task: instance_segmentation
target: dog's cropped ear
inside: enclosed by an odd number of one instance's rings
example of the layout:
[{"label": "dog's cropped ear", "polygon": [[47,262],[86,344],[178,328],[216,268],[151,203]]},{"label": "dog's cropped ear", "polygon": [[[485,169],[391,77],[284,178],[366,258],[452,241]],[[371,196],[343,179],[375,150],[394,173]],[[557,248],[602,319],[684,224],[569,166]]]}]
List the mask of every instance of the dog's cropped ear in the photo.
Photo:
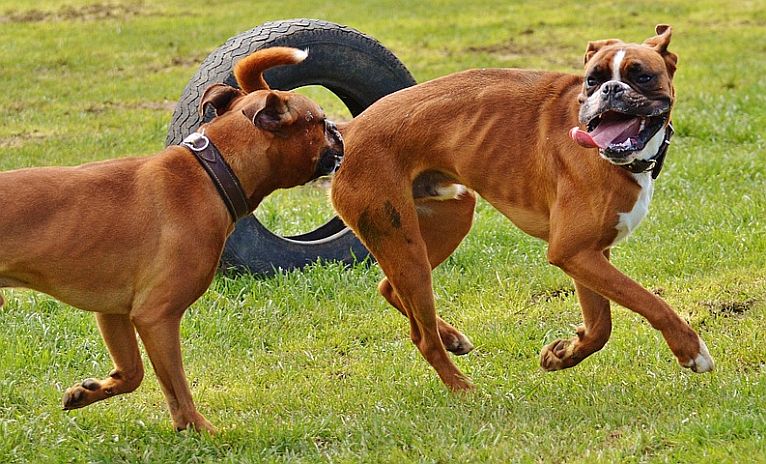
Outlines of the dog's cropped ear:
[{"label": "dog's cropped ear", "polygon": [[222,83],[218,83],[211,86],[206,89],[202,96],[199,108],[200,114],[204,117],[208,116],[209,112],[213,113],[210,118],[204,118],[207,120],[212,119],[212,117],[219,116],[225,113],[233,99],[237,97],[246,95],[243,91]]},{"label": "dog's cropped ear", "polygon": [[606,46],[613,45],[613,44],[622,43],[622,41],[617,39],[609,39],[603,40],[589,42],[584,57],[584,64],[587,64],[594,55],[601,49]]},{"label": "dog's cropped ear", "polygon": [[643,44],[655,50],[660,53],[665,61],[669,74],[672,77],[675,72],[678,60],[677,55],[667,50],[671,39],[672,29],[670,25],[664,24],[658,24],[655,29],[657,35],[645,40]]},{"label": "dog's cropped ear", "polygon": [[644,44],[654,49],[660,53],[666,52],[671,38],[672,33],[672,29],[670,25],[664,24],[658,24],[655,29],[657,35],[645,40]]},{"label": "dog's cropped ear", "polygon": [[295,117],[291,112],[285,100],[281,96],[274,92],[269,92],[262,100],[246,107],[241,111],[245,116],[252,121],[255,126],[267,131],[276,132],[291,124],[295,121]]}]

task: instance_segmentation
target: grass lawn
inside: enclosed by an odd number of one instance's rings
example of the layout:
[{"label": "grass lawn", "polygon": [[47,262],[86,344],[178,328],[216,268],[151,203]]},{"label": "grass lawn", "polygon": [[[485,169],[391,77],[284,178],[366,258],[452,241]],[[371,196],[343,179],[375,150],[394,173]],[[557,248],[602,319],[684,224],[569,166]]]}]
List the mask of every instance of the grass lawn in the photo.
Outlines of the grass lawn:
[{"label": "grass lawn", "polygon": [[[536,462],[766,462],[766,103],[766,5],[763,1],[675,0],[662,2],[476,1],[246,1],[0,0],[0,170],[55,164],[69,164],[160,151],[176,99],[204,57],[231,36],[269,20],[311,16],[347,24],[373,36],[394,51],[420,81],[471,67],[523,67],[580,72],[586,41],[612,37],[638,42],[652,35],[656,22],[675,26],[671,49],[680,55],[674,120],[677,132],[645,223],[612,253],[618,267],[665,298],[702,335],[718,364],[715,373],[697,376],[678,366],[659,333],[634,313],[613,305],[614,331],[608,346],[572,370],[544,374],[537,365],[540,347],[558,337],[571,335],[582,319],[570,279],[546,262],[544,244],[520,232],[485,203],[480,203],[474,229],[452,258],[435,272],[434,283],[439,314],[470,336],[478,348],[455,362],[477,383],[476,394],[451,396],[409,340],[407,322],[374,291],[382,272],[375,266],[325,264],[271,278],[217,277],[209,291],[186,313],[182,328],[185,367],[199,410],[222,431],[217,437],[174,432],[157,382],[150,368],[139,391],[71,412],[60,411],[60,396],[74,381],[105,375],[113,368],[91,315],[29,290],[5,290],[0,329],[0,462]],[[301,229],[327,206],[324,191],[279,195],[264,206],[263,220]]]}]

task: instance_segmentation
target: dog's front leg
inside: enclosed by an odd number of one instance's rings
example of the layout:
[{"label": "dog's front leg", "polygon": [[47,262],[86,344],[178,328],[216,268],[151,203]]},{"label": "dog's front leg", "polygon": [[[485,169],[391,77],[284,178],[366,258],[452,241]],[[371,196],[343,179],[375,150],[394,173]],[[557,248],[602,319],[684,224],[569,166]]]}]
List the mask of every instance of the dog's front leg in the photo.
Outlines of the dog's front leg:
[{"label": "dog's front leg", "polygon": [[99,328],[114,364],[115,369],[110,373],[108,378],[100,380],[90,378],[67,389],[63,398],[63,409],[69,410],[83,407],[97,401],[121,394],[132,392],[140,385],[144,375],[143,367],[133,325],[127,315],[97,313],[96,317]]},{"label": "dog's front leg", "polygon": [[[541,368],[550,371],[558,370],[574,366],[603,347],[609,339],[612,327],[610,305],[609,300],[579,283],[575,282],[576,291],[583,314],[584,325],[577,329],[576,337],[566,340],[558,339],[543,348],[541,352]],[[605,255],[608,257],[608,250]]]},{"label": "dog's front leg", "polygon": [[623,274],[611,264],[602,251],[597,249],[576,247],[566,247],[563,243],[552,240],[548,253],[550,262],[563,270],[580,284],[621,305],[636,312],[646,318],[653,327],[660,331],[680,364],[697,372],[706,372],[713,369],[714,363],[703,341],[696,333],[666,302]]},{"label": "dog's front leg", "polygon": [[164,307],[154,310],[140,311],[133,311],[132,320],[146,349],[166,399],[176,430],[181,430],[191,427],[196,430],[216,433],[215,427],[209,422],[196,410],[183,368],[180,340],[180,320],[184,310],[168,310]]}]

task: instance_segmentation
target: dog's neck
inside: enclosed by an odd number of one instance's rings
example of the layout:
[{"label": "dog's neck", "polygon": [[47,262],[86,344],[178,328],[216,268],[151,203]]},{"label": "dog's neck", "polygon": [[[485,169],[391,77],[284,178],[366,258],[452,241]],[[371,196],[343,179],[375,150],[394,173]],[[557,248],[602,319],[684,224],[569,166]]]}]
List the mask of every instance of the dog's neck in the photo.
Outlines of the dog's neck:
[{"label": "dog's neck", "polygon": [[[251,139],[251,133],[244,131],[221,131],[214,122],[204,127],[204,133],[216,146],[238,179],[248,202],[250,212],[254,211],[264,198],[275,190],[281,187],[278,179],[267,174],[275,171],[271,159],[277,157],[269,156],[270,147],[266,141],[256,141]],[[256,155],[250,150],[245,150],[241,147],[252,147],[255,146],[261,147]]]},{"label": "dog's neck", "polygon": [[[236,181],[238,187],[245,199],[247,206],[234,211],[222,193],[223,200],[226,204],[232,218],[239,218],[254,211],[264,198],[279,187],[273,179],[262,175],[262,173],[270,172],[267,157],[255,156],[239,153],[233,148],[242,145],[225,137],[216,136],[215,131],[208,126],[186,138],[196,139],[202,136],[212,145],[216,148],[221,159],[231,172]],[[216,182],[211,175],[211,180],[215,186]],[[221,189],[216,186],[221,194]]]},{"label": "dog's neck", "polygon": [[182,141],[181,145],[189,149],[209,176],[219,193],[234,222],[252,212],[245,193],[238,178],[213,142],[201,132],[195,132]]}]

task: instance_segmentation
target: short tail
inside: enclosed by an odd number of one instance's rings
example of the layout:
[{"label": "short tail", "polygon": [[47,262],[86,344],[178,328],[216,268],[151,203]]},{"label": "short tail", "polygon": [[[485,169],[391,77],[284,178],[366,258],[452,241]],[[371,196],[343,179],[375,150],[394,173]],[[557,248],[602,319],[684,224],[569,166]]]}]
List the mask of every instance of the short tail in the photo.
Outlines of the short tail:
[{"label": "short tail", "polygon": [[276,66],[301,63],[308,55],[308,51],[287,47],[274,47],[260,50],[237,62],[234,68],[234,72],[237,82],[241,89],[248,93],[260,90],[269,90],[269,86],[265,81],[263,77],[263,72],[268,69]]}]

